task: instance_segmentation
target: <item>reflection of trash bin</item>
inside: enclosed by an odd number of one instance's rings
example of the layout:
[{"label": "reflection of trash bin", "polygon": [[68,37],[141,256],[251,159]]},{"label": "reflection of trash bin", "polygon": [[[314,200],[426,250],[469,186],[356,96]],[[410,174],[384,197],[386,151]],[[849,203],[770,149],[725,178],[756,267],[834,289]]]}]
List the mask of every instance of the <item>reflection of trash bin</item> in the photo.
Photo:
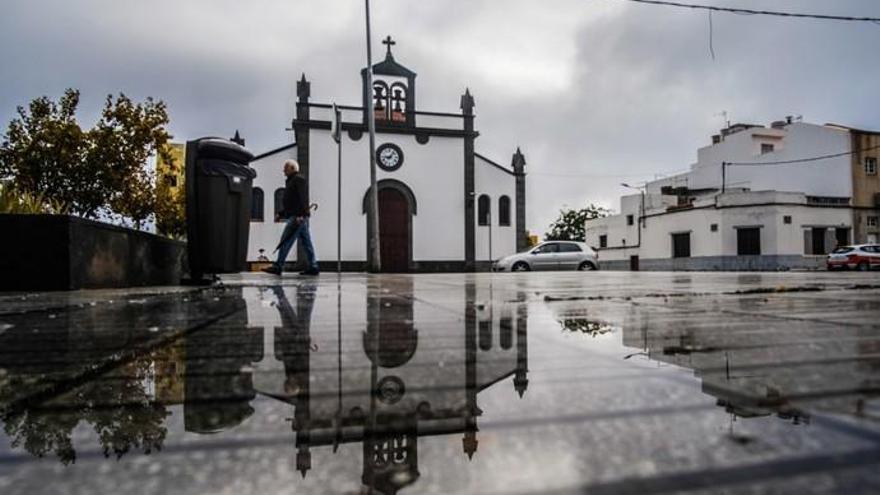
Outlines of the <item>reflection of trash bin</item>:
[{"label": "reflection of trash bin", "polygon": [[198,281],[204,273],[227,273],[244,271],[246,263],[253,180],[257,173],[247,165],[254,157],[250,151],[234,142],[219,138],[204,138],[186,143],[186,195],[187,245],[191,278]]}]

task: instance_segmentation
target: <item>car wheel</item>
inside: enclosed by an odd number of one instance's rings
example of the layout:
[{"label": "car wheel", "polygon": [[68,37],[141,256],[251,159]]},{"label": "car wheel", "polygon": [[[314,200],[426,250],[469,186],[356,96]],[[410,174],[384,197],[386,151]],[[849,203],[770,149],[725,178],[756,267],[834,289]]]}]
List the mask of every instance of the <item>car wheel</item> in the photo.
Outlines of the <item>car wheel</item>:
[{"label": "car wheel", "polygon": [[868,268],[868,264],[865,262],[861,262],[856,265],[856,270],[859,271],[866,271]]},{"label": "car wheel", "polygon": [[511,271],[516,272],[523,272],[530,271],[530,268],[528,264],[524,262],[517,262],[512,266]]},{"label": "car wheel", "polygon": [[578,267],[579,272],[580,271],[591,271],[596,270],[596,266],[592,263],[588,261],[586,261],[581,263]]}]

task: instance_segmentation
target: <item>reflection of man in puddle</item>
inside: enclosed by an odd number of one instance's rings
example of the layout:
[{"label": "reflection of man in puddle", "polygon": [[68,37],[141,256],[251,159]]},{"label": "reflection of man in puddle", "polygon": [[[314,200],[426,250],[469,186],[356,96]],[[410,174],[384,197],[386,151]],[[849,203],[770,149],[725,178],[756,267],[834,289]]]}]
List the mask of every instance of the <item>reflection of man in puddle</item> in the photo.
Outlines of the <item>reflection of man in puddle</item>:
[{"label": "reflection of man in puddle", "polygon": [[310,396],[309,383],[309,352],[318,350],[311,344],[310,330],[311,318],[316,292],[316,284],[305,283],[296,287],[295,309],[291,304],[283,288],[274,286],[273,291],[277,298],[277,304],[282,326],[275,328],[275,350],[276,358],[284,363],[285,378],[282,396],[295,406],[293,428],[298,431],[296,436],[297,456],[297,469],[304,475],[311,467],[309,424],[310,420],[309,400]]},{"label": "reflection of man in puddle", "polygon": [[278,286],[272,289],[277,298],[277,307],[281,321],[281,326],[275,329],[275,348],[276,358],[284,363],[286,378],[284,385],[284,395],[291,398],[302,392],[308,392],[309,370],[309,363],[308,354],[312,350],[310,334],[311,317],[315,296],[316,284],[303,284],[296,287],[295,308],[291,305],[283,288]]}]

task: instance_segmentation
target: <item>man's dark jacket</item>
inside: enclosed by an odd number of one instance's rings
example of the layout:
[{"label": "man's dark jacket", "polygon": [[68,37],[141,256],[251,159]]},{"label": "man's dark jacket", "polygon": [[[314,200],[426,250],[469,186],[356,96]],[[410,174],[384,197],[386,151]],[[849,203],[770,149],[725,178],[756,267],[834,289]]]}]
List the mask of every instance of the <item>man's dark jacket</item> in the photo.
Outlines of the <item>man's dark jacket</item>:
[{"label": "man's dark jacket", "polygon": [[282,218],[301,217],[307,217],[310,213],[307,201],[307,184],[304,178],[296,174],[287,177],[283,197],[283,210],[280,214]]}]

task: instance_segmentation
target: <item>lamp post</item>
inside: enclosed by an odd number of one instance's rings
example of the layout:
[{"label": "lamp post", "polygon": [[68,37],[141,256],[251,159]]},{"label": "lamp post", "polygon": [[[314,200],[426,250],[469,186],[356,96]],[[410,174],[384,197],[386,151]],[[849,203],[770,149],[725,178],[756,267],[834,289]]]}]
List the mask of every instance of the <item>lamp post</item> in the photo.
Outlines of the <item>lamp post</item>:
[{"label": "lamp post", "polygon": [[367,227],[368,235],[368,271],[375,273],[381,271],[381,264],[379,234],[378,198],[377,183],[375,131],[375,117],[372,102],[373,75],[372,70],[370,11],[370,0],[365,0],[366,39],[367,61],[367,82],[368,100],[363,103],[370,106],[366,111],[369,137],[370,169],[370,187],[369,191]]}]

